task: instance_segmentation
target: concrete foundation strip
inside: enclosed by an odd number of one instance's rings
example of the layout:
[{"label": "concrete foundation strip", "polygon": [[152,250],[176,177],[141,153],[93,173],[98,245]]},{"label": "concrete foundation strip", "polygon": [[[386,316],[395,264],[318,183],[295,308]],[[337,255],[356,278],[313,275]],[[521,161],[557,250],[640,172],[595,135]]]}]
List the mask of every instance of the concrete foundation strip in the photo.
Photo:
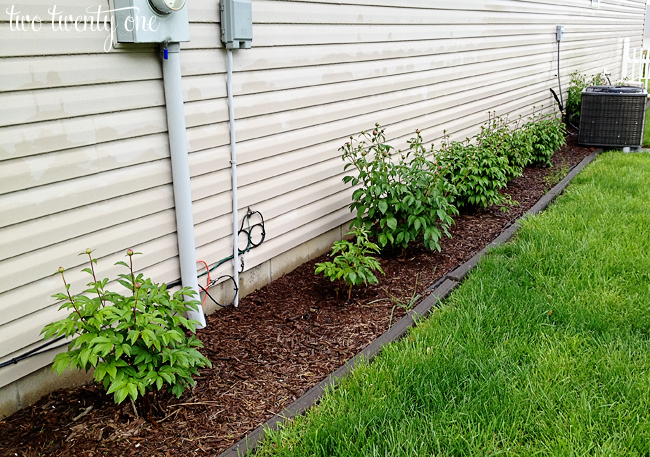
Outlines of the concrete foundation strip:
[{"label": "concrete foundation strip", "polygon": [[[231,457],[242,456],[252,452],[263,438],[265,428],[273,430],[285,421],[303,413],[317,402],[327,388],[336,386],[344,377],[348,375],[361,360],[370,360],[376,356],[384,345],[397,340],[406,334],[409,328],[415,325],[416,321],[426,317],[436,305],[449,295],[459,283],[478,263],[481,257],[490,249],[506,242],[516,233],[520,226],[517,221],[508,227],[487,246],[463,264],[459,266],[428,288],[431,293],[399,321],[355,356],[287,407],[222,453],[218,457]],[[571,181],[583,168],[594,160],[601,150],[596,150],[571,169],[569,173],[521,217],[537,214],[544,210],[557,196],[561,194]]]}]

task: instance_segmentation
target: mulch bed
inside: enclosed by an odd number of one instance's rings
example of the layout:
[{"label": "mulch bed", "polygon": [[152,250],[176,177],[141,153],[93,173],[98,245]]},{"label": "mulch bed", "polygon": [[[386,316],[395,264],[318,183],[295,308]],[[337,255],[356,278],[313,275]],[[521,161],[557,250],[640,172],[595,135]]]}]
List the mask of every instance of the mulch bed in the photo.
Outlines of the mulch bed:
[{"label": "mulch bed", "polygon": [[208,317],[208,327],[198,332],[214,368],[203,370],[194,390],[177,399],[166,394],[159,402],[154,414],[155,423],[137,417],[128,402],[119,407],[96,384],[57,391],[0,422],[0,454],[10,456],[54,455],[59,456],[172,456],[217,455],[277,413],[355,355],[387,329],[391,320],[395,322],[406,313],[404,306],[434,282],[468,259],[498,236],[505,226],[528,210],[555,182],[549,184],[544,178],[576,165],[593,150],[576,146],[576,136],[569,136],[567,145],[553,157],[553,169],[526,168],[522,177],[513,179],[506,191],[520,204],[504,212],[497,208],[483,209],[458,215],[451,231],[453,238],[442,240],[442,252],[432,252],[415,245],[405,253],[382,254],[380,261],[386,274],[378,285],[355,289],[349,302],[344,291],[337,297],[332,283],[321,275],[314,276],[314,264],[325,260],[326,256],[305,263],[292,272],[242,299],[239,308],[227,308]]}]

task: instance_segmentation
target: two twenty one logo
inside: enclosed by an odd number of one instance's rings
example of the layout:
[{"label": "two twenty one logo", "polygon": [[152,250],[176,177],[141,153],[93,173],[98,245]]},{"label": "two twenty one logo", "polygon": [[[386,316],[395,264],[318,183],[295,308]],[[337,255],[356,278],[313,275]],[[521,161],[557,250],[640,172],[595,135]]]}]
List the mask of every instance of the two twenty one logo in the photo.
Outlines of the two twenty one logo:
[{"label": "two twenty one logo", "polygon": [[[157,18],[155,15],[145,16],[139,16],[139,7],[128,7],[103,10],[100,4],[94,12],[92,7],[88,7],[85,15],[66,15],[55,5],[47,10],[47,15],[43,19],[38,15],[30,16],[22,13],[12,5],[5,10],[9,16],[10,30],[21,32],[39,32],[43,26],[43,22],[50,22],[53,31],[58,32],[100,32],[104,31],[109,33],[104,43],[104,51],[109,52],[112,48],[116,31],[118,26],[129,32],[136,30],[151,31],[156,32],[160,26],[156,22]],[[111,13],[115,14],[116,20],[114,24],[110,19]]]}]

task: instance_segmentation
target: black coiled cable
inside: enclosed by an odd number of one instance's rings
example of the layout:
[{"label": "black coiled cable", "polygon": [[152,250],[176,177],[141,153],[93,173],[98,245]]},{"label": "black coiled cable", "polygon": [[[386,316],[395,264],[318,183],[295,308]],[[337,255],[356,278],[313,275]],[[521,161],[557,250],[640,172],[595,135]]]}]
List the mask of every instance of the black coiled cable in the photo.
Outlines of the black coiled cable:
[{"label": "black coiled cable", "polygon": [[[264,216],[258,211],[253,211],[248,207],[241,224],[237,235],[245,234],[247,239],[246,247],[237,251],[242,255],[259,246],[264,242],[266,234]],[[217,278],[210,281],[205,287],[198,285],[208,296],[214,303],[223,308],[233,305],[239,291],[232,275],[222,275]],[[229,304],[224,305],[220,303],[211,296],[206,289],[218,283],[225,278],[232,281],[235,294]],[[225,263],[233,259],[233,254],[220,260],[206,271],[198,275],[199,278],[212,272]],[[180,279],[167,284],[167,287],[170,288],[182,284]],[[257,227],[260,230],[259,241],[254,241],[254,231]],[[251,225],[251,217],[257,215],[261,221]],[[241,262],[241,267],[240,274],[244,270],[244,261],[242,257]]]}]

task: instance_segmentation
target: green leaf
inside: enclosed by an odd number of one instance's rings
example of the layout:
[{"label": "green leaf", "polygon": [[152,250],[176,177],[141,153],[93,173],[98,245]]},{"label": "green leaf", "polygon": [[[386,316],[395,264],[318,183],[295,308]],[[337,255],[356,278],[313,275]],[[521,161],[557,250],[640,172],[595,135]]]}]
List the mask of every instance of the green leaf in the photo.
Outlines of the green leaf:
[{"label": "green leaf", "polygon": [[123,286],[128,289],[130,290],[132,289],[132,285],[131,283],[121,279],[116,280]]},{"label": "green leaf", "polygon": [[122,388],[127,384],[127,380],[121,379],[117,380],[116,378],[111,384],[109,388],[106,393],[110,394]]},{"label": "green leaf", "polygon": [[136,400],[138,396],[138,392],[137,385],[133,383],[128,383],[130,384],[127,384],[126,388],[128,391],[128,393],[134,401]]},{"label": "green leaf", "polygon": [[110,343],[111,341],[110,339],[104,336],[97,336],[90,341],[90,344],[105,343]]},{"label": "green leaf", "polygon": [[53,361],[52,369],[53,373],[55,370],[59,376],[70,364],[70,355],[67,351],[63,353],[60,353],[56,355]]},{"label": "green leaf", "polygon": [[94,372],[94,379],[97,381],[102,381],[104,378],[106,374],[106,366],[109,364],[103,363],[99,363]]},{"label": "green leaf", "polygon": [[387,236],[383,233],[378,236],[378,242],[382,247],[387,245]]},{"label": "green leaf", "polygon": [[385,214],[388,208],[388,204],[384,200],[380,200],[377,204],[378,207],[382,214]]},{"label": "green leaf", "polygon": [[114,396],[114,400],[116,404],[120,404],[121,402],[125,400],[129,393],[127,387],[122,387],[122,388],[116,391]]},{"label": "green leaf", "polygon": [[106,371],[112,379],[116,378],[117,374],[117,367],[113,364],[107,364],[106,367]]},{"label": "green leaf", "polygon": [[397,221],[395,218],[391,217],[389,218],[388,218],[386,222],[389,228],[393,229],[394,231],[397,227]]},{"label": "green leaf", "polygon": [[82,368],[85,368],[91,355],[92,355],[92,346],[88,346],[81,351],[80,355],[80,359]]},{"label": "green leaf", "polygon": [[184,387],[180,384],[175,384],[172,388],[171,390],[174,395],[178,398],[180,398],[184,390]]}]

